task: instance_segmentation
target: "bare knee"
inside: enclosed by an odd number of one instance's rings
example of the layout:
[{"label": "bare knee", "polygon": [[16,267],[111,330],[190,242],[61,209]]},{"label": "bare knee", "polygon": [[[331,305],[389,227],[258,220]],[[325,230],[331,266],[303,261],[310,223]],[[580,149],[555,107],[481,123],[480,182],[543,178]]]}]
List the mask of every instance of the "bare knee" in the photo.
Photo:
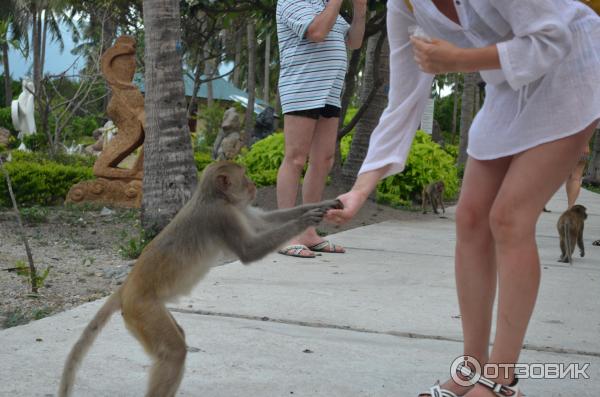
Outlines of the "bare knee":
[{"label": "bare knee", "polygon": [[330,171],[334,163],[334,153],[327,153],[327,154],[309,159],[310,165],[311,167],[315,167],[321,170],[328,172]]},{"label": "bare knee", "polygon": [[463,201],[460,200],[456,211],[456,220],[457,236],[459,240],[465,238],[471,240],[476,237],[489,236],[489,231],[488,212],[475,202]]},{"label": "bare knee", "polygon": [[305,151],[294,149],[287,151],[283,160],[283,164],[288,167],[292,168],[298,172],[302,172],[306,164],[308,155]]},{"label": "bare knee", "polygon": [[529,241],[535,235],[535,219],[528,214],[521,211],[517,211],[514,206],[503,203],[493,205],[490,212],[489,219],[490,229],[496,244],[518,244]]}]

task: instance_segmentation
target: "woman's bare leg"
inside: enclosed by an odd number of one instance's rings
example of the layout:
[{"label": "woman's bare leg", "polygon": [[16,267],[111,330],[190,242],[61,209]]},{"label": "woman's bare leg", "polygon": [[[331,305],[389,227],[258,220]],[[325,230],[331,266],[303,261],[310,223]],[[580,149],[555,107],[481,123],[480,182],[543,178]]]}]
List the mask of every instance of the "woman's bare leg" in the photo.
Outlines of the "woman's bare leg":
[{"label": "woman's bare leg", "polygon": [[[511,157],[488,161],[480,161],[472,158],[468,159],[456,213],[456,224],[457,240],[455,254],[455,275],[464,336],[464,353],[477,358],[481,363],[487,362],[493,304],[496,285],[496,271],[494,245],[489,223],[489,213],[497,193],[501,185],[511,159]],[[462,396],[468,389],[462,387],[449,380],[441,387]]]},{"label": "woman's bare leg", "polygon": [[[526,331],[536,300],[540,276],[540,266],[535,237],[535,225],[544,206],[565,180],[576,164],[579,156],[579,149],[584,141],[590,138],[595,123],[581,133],[562,139],[541,145],[514,156],[490,212],[490,227],[494,239],[498,277],[498,306],[496,334],[493,348],[488,363],[517,363]],[[480,386],[476,387],[466,395],[472,397],[493,396],[492,392]],[[513,380],[514,372],[510,369],[506,375],[500,370],[501,378],[495,379],[498,383],[509,384]]]},{"label": "woman's bare leg", "polygon": [[[310,150],[307,170],[302,187],[303,203],[311,203],[321,201],[326,182],[327,177],[333,164],[337,137],[337,131],[339,123],[339,118],[325,118],[321,117],[317,123],[314,136]],[[308,246],[312,246],[324,240],[317,233],[315,228],[309,228],[299,237],[299,241]]]},{"label": "woman's bare leg", "polygon": [[[276,189],[277,195],[278,208],[289,208],[295,206],[301,176],[309,154],[317,125],[317,120],[306,117],[290,115],[284,115],[284,121],[285,151],[284,158],[278,172]],[[298,236],[289,242],[289,244],[303,244]],[[301,255],[308,256],[313,256],[312,252],[306,251],[302,251]]]}]

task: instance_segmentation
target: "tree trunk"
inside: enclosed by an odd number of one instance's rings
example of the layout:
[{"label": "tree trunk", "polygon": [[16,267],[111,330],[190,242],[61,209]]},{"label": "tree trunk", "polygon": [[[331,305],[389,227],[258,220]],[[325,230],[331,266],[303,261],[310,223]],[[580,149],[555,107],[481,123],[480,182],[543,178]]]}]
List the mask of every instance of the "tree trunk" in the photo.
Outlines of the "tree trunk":
[{"label": "tree trunk", "polygon": [[214,102],[213,85],[212,78],[213,74],[212,59],[210,59],[210,50],[209,45],[210,44],[206,43],[203,48],[204,56],[204,75],[206,80],[207,94],[206,100],[208,107],[212,107]]},{"label": "tree trunk", "polygon": [[453,101],[453,106],[452,125],[451,129],[452,143],[453,145],[455,142],[455,138],[457,131],[457,117],[458,113],[459,85],[459,74],[454,72],[454,78]]},{"label": "tree trunk", "polygon": [[47,32],[48,28],[47,23],[48,25],[48,8],[42,12],[44,12],[43,25],[41,31],[42,36],[41,40],[40,57],[40,79],[42,79],[44,75],[45,58],[46,52]]},{"label": "tree trunk", "polygon": [[247,147],[249,145],[254,128],[254,117],[253,119],[254,111],[255,94],[256,76],[256,43],[255,26],[254,21],[249,21],[247,26],[248,46],[248,71],[247,84],[248,102],[246,110],[244,128],[245,126],[244,142]]},{"label": "tree trunk", "polygon": [[468,142],[468,133],[474,117],[475,105],[476,85],[479,78],[477,73],[465,73],[464,78],[461,110],[460,127],[460,140],[458,162],[457,160],[458,165],[462,166],[466,165],[467,155],[466,151]]},{"label": "tree trunk", "polygon": [[244,26],[240,26],[235,33],[235,50],[234,63],[233,82],[234,86],[239,88],[240,86],[241,71],[239,66],[240,66],[242,54],[243,27]]},{"label": "tree trunk", "polygon": [[270,66],[271,44],[271,39],[270,32],[266,31],[265,48],[264,72],[263,98],[266,103],[269,103],[270,97]]},{"label": "tree trunk", "polygon": [[356,80],[356,76],[359,71],[359,66],[361,58],[362,52],[362,48],[360,49],[356,49],[352,51],[346,76],[345,75],[344,89],[341,100],[341,108],[339,124],[339,128],[343,128],[344,121],[351,99],[355,92]]},{"label": "tree trunk", "polygon": [[145,120],[144,165],[142,215],[142,226],[150,235],[154,235],[164,227],[190,198],[196,186],[197,178],[186,112],[181,53],[176,48],[181,39],[179,0],[143,0],[143,15],[145,34]]},{"label": "tree trunk", "polygon": [[278,87],[275,94],[275,106],[274,104],[275,114],[280,114],[280,118],[276,117],[274,119],[274,129],[275,131],[279,129],[280,119],[281,118],[282,120],[283,116],[281,113],[281,104],[279,92],[279,91]]},{"label": "tree trunk", "polygon": [[[32,28],[33,55],[33,80],[36,97],[38,97],[41,78],[40,73],[40,31],[38,22],[40,19],[37,7],[33,2],[32,9],[32,15],[33,19]],[[39,107],[39,100],[36,100],[36,102]]]},{"label": "tree trunk", "polygon": [[593,142],[593,147],[591,153],[591,157],[584,180],[585,183],[588,183],[596,186],[600,186],[600,128],[596,130]]},{"label": "tree trunk", "polygon": [[9,46],[6,40],[2,45],[3,58],[4,76],[5,101],[5,106],[10,108],[12,100],[12,90],[10,73],[9,64]]},{"label": "tree trunk", "polygon": [[[368,149],[370,137],[372,132],[377,125],[383,111],[387,105],[387,94],[383,88],[389,81],[389,47],[386,37],[382,43],[378,44],[383,33],[379,33],[370,37],[367,42],[366,57],[366,62],[364,74],[364,80],[362,85],[360,98],[362,104],[372,96],[372,101],[366,109],[356,127],[349,154],[342,168],[342,183],[346,189],[350,188],[353,184],[366,155]],[[376,92],[374,96],[370,95],[373,87],[380,83],[383,83]]]},{"label": "tree trunk", "polygon": [[201,72],[202,70],[200,62],[200,52],[197,53],[196,60],[196,66],[194,74],[194,81],[193,85],[192,94],[187,110],[188,118],[189,119],[193,116],[195,112],[198,114],[198,100],[197,95],[198,95],[201,77]]}]

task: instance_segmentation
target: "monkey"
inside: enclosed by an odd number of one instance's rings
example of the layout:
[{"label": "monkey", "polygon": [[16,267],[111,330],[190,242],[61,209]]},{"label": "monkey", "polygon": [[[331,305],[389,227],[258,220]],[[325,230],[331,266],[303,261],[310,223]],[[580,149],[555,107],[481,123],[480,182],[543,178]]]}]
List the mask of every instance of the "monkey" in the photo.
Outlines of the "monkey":
[{"label": "monkey", "polygon": [[581,257],[585,257],[585,251],[583,241],[584,220],[587,219],[586,207],[582,205],[575,205],[560,215],[557,225],[560,241],[561,256],[558,262],[568,263],[572,264],[572,255],[575,249],[575,243],[579,248]]},{"label": "monkey", "polygon": [[164,304],[188,292],[205,276],[218,254],[224,251],[234,253],[244,265],[260,259],[309,227],[319,224],[328,209],[341,209],[344,205],[338,200],[330,200],[267,212],[251,206],[256,194],[256,185],[246,176],[244,167],[232,162],[222,161],[209,165],[204,171],[195,193],[171,221],[145,248],[121,287],[110,296],[87,326],[69,354],[64,367],[58,393],[60,397],[71,395],[77,369],[94,340],[114,312],[120,310],[126,327],[141,344],[153,360],[146,397],[171,397],[175,395],[182,379],[187,351],[184,332]]},{"label": "monkey", "polygon": [[423,188],[422,193],[422,208],[423,214],[427,214],[426,207],[426,201],[429,200],[435,214],[439,214],[438,209],[438,205],[440,205],[444,214],[445,214],[445,210],[443,201],[443,197],[445,186],[444,182],[442,180],[432,183]]}]

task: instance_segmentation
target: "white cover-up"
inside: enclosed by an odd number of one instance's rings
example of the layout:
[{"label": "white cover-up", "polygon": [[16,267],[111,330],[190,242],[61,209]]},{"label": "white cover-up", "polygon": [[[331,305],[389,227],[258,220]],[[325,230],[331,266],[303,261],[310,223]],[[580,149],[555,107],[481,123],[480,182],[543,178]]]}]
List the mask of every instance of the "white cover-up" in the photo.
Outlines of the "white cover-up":
[{"label": "white cover-up", "polygon": [[494,159],[518,153],[541,144],[577,133],[600,117],[600,18],[589,8],[576,0],[456,0],[455,4],[460,23],[456,24],[440,12],[431,0],[411,0],[414,10],[410,11],[403,0],[388,0],[387,28],[390,46],[390,80],[389,103],[371,137],[369,149],[359,174],[391,164],[386,176],[402,171],[429,94],[433,76],[418,70],[409,39],[408,28],[418,24],[429,37],[445,39],[462,48],[482,47],[497,44],[502,69],[481,72],[482,77],[487,84],[485,100],[469,131],[468,154],[475,159],[483,160]]}]

